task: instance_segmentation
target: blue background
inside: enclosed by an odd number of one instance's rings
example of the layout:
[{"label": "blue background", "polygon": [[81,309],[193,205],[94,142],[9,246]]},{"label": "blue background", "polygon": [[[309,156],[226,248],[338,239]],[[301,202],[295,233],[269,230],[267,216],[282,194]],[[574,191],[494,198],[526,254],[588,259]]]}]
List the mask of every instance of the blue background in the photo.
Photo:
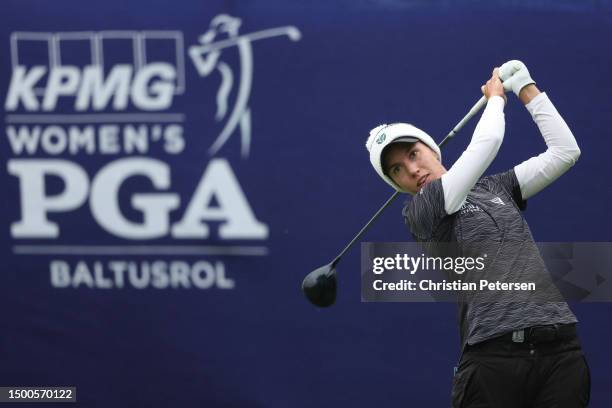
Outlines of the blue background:
[{"label": "blue background", "polygon": [[[254,81],[249,104],[252,110],[254,139],[250,159],[241,161],[234,147],[218,154],[229,159],[258,218],[270,226],[269,257],[227,259],[228,271],[237,283],[234,291],[51,289],[45,257],[17,256],[11,250],[10,224],[19,219],[18,180],[2,170],[1,267],[0,385],[77,385],[80,406],[326,407],[437,407],[450,405],[451,373],[459,354],[455,304],[360,303],[359,249],[351,250],[339,266],[339,292],[336,306],[323,310],[312,307],[300,293],[300,282],[308,272],[332,259],[392,192],[372,171],[364,145],[369,129],[383,122],[409,121],[441,140],[479,97],[479,86],[489,78],[492,68],[510,59],[524,60],[541,90],[546,91],[573,131],[583,153],[575,168],[529,202],[525,215],[537,241],[611,241],[609,207],[612,197],[610,174],[612,1],[409,1],[392,0],[317,2],[279,1],[105,1],[101,2],[12,0],[3,2],[0,20],[0,93],[4,101],[11,74],[9,38],[16,31],[181,30],[187,45],[194,44],[216,14],[226,13],[243,19],[241,34],[290,24],[299,28],[304,37],[298,43],[276,38],[254,44]],[[196,118],[203,103],[213,104],[214,88],[197,91],[201,79],[187,60],[187,94],[175,98],[174,111],[187,112],[186,139],[192,149],[173,159],[163,158],[172,166],[173,190],[182,193],[182,206],[172,218],[178,221],[209,157],[204,153],[212,139],[196,141],[201,124]],[[612,407],[611,304],[573,304],[592,374],[592,407]],[[508,95],[505,142],[487,174],[505,170],[546,149],[534,123],[515,95]],[[74,213],[53,216],[63,227],[60,243],[125,244],[96,227],[85,206]],[[401,199],[389,208],[366,236],[368,241],[411,240],[401,218]],[[443,151],[444,163],[449,167],[467,145],[475,124],[473,119]],[[105,163],[98,158],[78,162],[92,173]],[[11,151],[4,136],[1,156],[5,164]],[[177,244],[167,237],[154,244]],[[205,245],[221,242],[214,235]]]}]

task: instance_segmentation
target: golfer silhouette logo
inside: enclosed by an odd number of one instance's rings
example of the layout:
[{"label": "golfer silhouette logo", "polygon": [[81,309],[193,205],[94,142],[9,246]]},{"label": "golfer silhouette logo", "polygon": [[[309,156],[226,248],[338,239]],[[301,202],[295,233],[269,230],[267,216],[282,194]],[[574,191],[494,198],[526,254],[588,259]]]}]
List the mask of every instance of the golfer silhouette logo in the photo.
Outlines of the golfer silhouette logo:
[{"label": "golfer silhouette logo", "polygon": [[[200,76],[205,77],[216,71],[220,74],[221,81],[216,96],[216,108],[215,121],[220,122],[225,121],[223,128],[209,149],[209,155],[214,155],[222,148],[233,134],[239,133],[241,140],[241,156],[246,159],[249,155],[251,142],[251,120],[249,104],[249,99],[253,77],[253,61],[252,42],[258,40],[280,36],[288,36],[293,42],[301,39],[301,32],[294,26],[279,27],[240,35],[241,19],[224,14],[220,14],[213,18],[207,31],[199,37],[199,44],[189,47],[189,54]],[[232,110],[228,110],[230,95],[235,82],[235,76],[234,71],[230,65],[222,60],[222,51],[232,47],[238,47],[240,65],[239,70],[238,87],[234,104]]]}]

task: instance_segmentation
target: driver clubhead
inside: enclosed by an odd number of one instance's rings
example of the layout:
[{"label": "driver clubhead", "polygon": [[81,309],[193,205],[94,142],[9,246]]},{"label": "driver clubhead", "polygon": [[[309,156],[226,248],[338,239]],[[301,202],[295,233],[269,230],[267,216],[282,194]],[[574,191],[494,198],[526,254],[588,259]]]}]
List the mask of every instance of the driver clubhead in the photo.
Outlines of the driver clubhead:
[{"label": "driver clubhead", "polygon": [[330,263],[311,272],[305,277],[302,283],[302,291],[311,303],[319,307],[328,307],[335,303],[336,295],[337,283],[335,267]]}]

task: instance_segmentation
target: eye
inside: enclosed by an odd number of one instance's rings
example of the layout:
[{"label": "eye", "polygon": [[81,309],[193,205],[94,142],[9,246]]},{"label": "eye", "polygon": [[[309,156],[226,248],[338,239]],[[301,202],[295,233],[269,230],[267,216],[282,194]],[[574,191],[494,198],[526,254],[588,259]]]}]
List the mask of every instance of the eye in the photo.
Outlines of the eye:
[{"label": "eye", "polygon": [[391,168],[391,173],[392,175],[396,175],[399,174],[400,170],[400,166],[396,165]]},{"label": "eye", "polygon": [[414,149],[416,150],[411,150],[408,154],[409,159],[413,160],[416,159],[418,150]]}]

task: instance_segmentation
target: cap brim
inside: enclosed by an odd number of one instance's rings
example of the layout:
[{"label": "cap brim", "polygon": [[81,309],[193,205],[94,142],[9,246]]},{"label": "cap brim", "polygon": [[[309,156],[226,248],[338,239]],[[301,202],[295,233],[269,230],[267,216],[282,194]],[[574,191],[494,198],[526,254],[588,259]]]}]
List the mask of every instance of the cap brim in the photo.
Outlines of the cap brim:
[{"label": "cap brim", "polygon": [[408,143],[413,143],[419,141],[419,139],[415,137],[409,136],[401,136],[392,141],[390,144],[395,143],[401,142]]}]

